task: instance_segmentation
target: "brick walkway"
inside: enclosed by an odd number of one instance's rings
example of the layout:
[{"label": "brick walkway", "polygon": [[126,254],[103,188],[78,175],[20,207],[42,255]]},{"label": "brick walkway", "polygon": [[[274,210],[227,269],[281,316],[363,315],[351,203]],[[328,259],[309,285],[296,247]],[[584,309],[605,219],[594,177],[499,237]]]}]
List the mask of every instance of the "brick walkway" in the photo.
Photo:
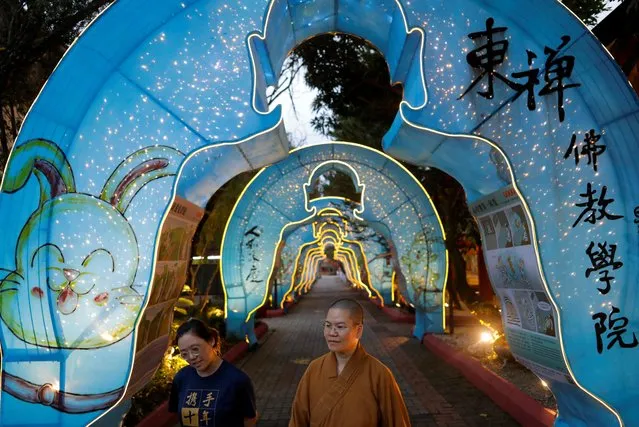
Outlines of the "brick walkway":
[{"label": "brick walkway", "polygon": [[321,328],[327,306],[338,297],[350,296],[360,300],[365,310],[365,328],[362,339],[365,349],[384,363],[393,371],[404,397],[414,426],[514,426],[519,425],[500,409],[487,397],[475,388],[455,370],[427,351],[416,339],[410,338],[411,325],[391,323],[381,311],[360,294],[347,288],[337,279],[328,277],[320,279],[311,292],[302,299],[287,316],[265,320],[269,326],[269,332],[256,352],[250,354],[237,364],[242,369],[251,377],[254,383],[260,420],[257,426],[272,427],[287,426],[292,402],[297,385],[309,362],[327,351]]}]

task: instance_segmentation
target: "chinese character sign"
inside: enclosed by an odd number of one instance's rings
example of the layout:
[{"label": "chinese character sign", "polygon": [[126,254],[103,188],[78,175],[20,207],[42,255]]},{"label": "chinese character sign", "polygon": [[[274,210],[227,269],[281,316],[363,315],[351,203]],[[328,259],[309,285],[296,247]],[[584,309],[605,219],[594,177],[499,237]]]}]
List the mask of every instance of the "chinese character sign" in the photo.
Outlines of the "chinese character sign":
[{"label": "chinese character sign", "polygon": [[558,334],[558,316],[547,295],[542,278],[536,268],[538,261],[531,236],[532,226],[523,207],[519,202],[512,187],[506,187],[501,190],[475,202],[469,207],[477,219],[482,239],[483,250],[491,283],[500,303],[504,318],[503,322],[504,330],[514,356],[518,361],[541,377],[569,385],[571,380],[563,359]]},{"label": "chinese character sign", "polygon": [[[268,106],[267,87],[276,86],[285,57],[302,41],[324,33],[352,33],[377,46],[387,62],[391,80],[405,88],[397,117],[383,140],[384,151],[394,158],[447,172],[463,185],[470,204],[474,203],[492,253],[492,271],[503,285],[504,321],[509,321],[515,337],[559,337],[559,355],[569,374],[564,383],[552,376],[549,383],[559,402],[558,424],[639,425],[637,348],[639,223],[638,98],[621,72],[592,33],[556,0],[451,0],[446,2],[390,0],[320,2],[314,1],[129,0],[114,2],[73,44],[40,93],[25,120],[5,170],[0,197],[3,231],[0,235],[0,339],[3,355],[1,425],[87,425],[122,397],[134,360],[136,328],[143,320],[156,267],[156,255],[173,257],[173,248],[156,247],[164,218],[175,195],[201,207],[230,177],[290,158],[296,161],[278,164],[277,174],[262,173],[253,183],[259,190],[238,203],[224,247],[231,260],[222,260],[228,329],[248,336],[253,312],[266,300],[275,249],[286,226],[313,216],[313,207],[306,203],[304,184],[313,168],[326,161],[357,171],[366,190],[362,206],[353,211],[385,238],[398,268],[411,272],[396,286],[411,299],[429,307],[435,295],[427,278],[415,272],[441,228],[422,189],[407,182],[393,185],[393,159],[363,155],[347,147],[338,155],[325,157],[320,148],[290,153],[280,107]],[[484,200],[510,185],[517,202],[497,210]],[[445,255],[427,266],[437,281],[445,279]],[[536,264],[521,254],[525,245],[533,248]],[[198,424],[210,420],[198,403]],[[517,228],[518,205],[528,223]],[[537,361],[537,372],[550,367]]]}]

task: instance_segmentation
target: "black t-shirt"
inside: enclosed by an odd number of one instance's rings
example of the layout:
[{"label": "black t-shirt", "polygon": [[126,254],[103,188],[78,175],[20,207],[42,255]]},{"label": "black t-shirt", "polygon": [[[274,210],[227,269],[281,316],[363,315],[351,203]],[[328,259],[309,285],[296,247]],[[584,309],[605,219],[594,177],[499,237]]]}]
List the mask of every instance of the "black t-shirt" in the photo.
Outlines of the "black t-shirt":
[{"label": "black t-shirt", "polygon": [[245,418],[254,418],[256,414],[254,390],[251,380],[244,372],[224,360],[217,371],[207,377],[200,377],[192,366],[185,367],[178,372],[174,378],[169,400],[169,412],[177,412],[183,427],[243,427]]}]

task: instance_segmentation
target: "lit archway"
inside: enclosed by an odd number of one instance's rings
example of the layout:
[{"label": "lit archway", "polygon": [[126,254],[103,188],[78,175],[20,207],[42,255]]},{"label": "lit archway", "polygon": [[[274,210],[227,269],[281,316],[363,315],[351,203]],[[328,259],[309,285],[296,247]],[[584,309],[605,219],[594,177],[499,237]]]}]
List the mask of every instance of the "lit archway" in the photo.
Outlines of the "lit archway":
[{"label": "lit archway", "polygon": [[[281,245],[296,228],[323,219],[342,216],[353,226],[360,224],[383,236],[388,244],[401,293],[416,309],[415,335],[420,337],[427,332],[443,332],[446,328],[446,310],[443,299],[446,281],[447,261],[443,230],[429,197],[420,184],[401,164],[373,149],[349,143],[332,143],[310,146],[295,150],[285,159],[260,171],[243,191],[229,218],[223,239],[221,273],[227,298],[226,319],[227,333],[253,340],[254,313],[267,302]],[[310,199],[312,185],[323,173],[334,168],[350,176],[360,198],[359,202],[325,197]],[[345,258],[355,257],[366,252],[359,243],[352,243],[357,237],[341,238]],[[365,287],[369,293],[381,297],[380,292],[363,285],[360,270],[351,270],[349,279]],[[368,280],[369,274],[362,255],[358,261],[350,264],[361,266]],[[348,245],[354,245],[355,253],[350,249]]]},{"label": "lit archway", "polygon": [[[313,236],[315,236],[312,241],[303,243],[299,247],[297,259],[299,260],[306,247],[310,245],[315,245],[322,250],[323,260],[327,259],[328,255],[326,247],[330,246],[336,259],[344,258],[348,260],[348,265],[344,266],[348,271],[347,277],[349,281],[359,288],[364,288],[370,297],[382,298],[381,293],[369,279],[370,274],[367,272],[366,276],[362,278],[362,272],[368,269],[367,264],[370,253],[366,253],[364,247],[359,241],[346,239],[346,231],[333,221],[319,223],[314,222],[313,227],[314,231]],[[306,293],[309,289],[312,281],[308,282],[303,286],[295,283],[295,281],[283,282],[285,291],[280,302],[282,308],[287,297],[296,291],[302,290]],[[307,264],[303,262],[304,268],[308,268]],[[285,247],[290,245],[287,239]],[[284,267],[288,270],[291,268]]]},{"label": "lit archway", "polygon": [[[0,209],[5,231],[0,238],[2,268],[8,270],[2,281],[3,402],[0,414],[3,424],[28,423],[86,424],[104,412],[124,392],[132,367],[135,329],[147,304],[160,226],[175,193],[198,205],[235,174],[285,158],[288,149],[279,109],[266,112],[265,88],[278,82],[278,72],[287,52],[310,36],[330,31],[359,35],[376,45],[386,58],[393,80],[403,83],[405,99],[384,148],[397,157],[442,168],[462,182],[478,216],[492,215],[484,236],[492,239],[494,224],[511,224],[486,207],[501,203],[516,222],[520,210],[527,221],[534,261],[527,270],[537,282],[534,292],[545,297],[556,326],[555,339],[532,354],[515,343],[534,344],[539,333],[520,326],[506,331],[515,355],[549,383],[559,403],[559,422],[604,425],[639,424],[636,356],[637,306],[635,301],[639,236],[634,223],[639,196],[636,136],[639,132],[639,101],[622,74],[593,35],[556,0],[495,1],[403,2],[382,0],[322,2],[240,1],[229,4],[216,1],[129,0],[114,3],[74,44],[43,89],[23,125],[3,181]],[[93,319],[59,322],[61,316],[73,316],[75,300],[92,303],[87,296],[68,290],[68,282],[94,251],[120,246],[126,240],[128,251],[117,259],[117,274],[129,271],[127,287],[138,292],[121,300],[134,307],[135,321],[96,304]],[[66,224],[63,235],[78,245],[62,242],[64,261],[54,247],[58,215],[72,199],[83,200]],[[494,70],[481,69],[481,58],[488,36],[509,41]],[[163,146],[190,161],[178,163],[176,156],[143,157],[147,148]],[[55,275],[48,266],[68,271],[51,290],[34,289]],[[46,390],[29,400],[6,375],[26,381],[29,390]],[[149,169],[159,178],[134,189],[132,182]],[[109,275],[109,254],[100,250],[96,255],[104,276]],[[592,260],[604,252],[615,254],[607,270]],[[581,156],[583,147],[597,151],[607,148],[597,161]],[[496,286],[504,305],[511,294],[504,286]],[[500,275],[498,254],[486,264]],[[121,327],[105,334],[99,326],[117,324]],[[142,163],[121,168],[133,156]],[[39,248],[38,262],[24,268]],[[28,224],[40,217],[38,233]],[[78,394],[84,404],[68,406]],[[120,229],[121,240],[109,232]],[[80,246],[83,236],[93,243]]]},{"label": "lit archway", "polygon": [[[278,285],[291,291],[290,286],[295,257],[294,252],[304,244],[308,243],[322,234],[324,230],[335,229],[344,241],[351,242],[360,247],[367,261],[359,267],[366,271],[367,280],[376,297],[380,299],[381,305],[392,304],[392,285],[390,281],[393,269],[401,269],[398,261],[392,259],[391,245],[386,237],[375,230],[365,222],[355,219],[352,210],[352,202],[336,197],[323,197],[314,201],[320,212],[311,228],[307,225],[300,225],[297,229],[285,228],[292,232],[283,238],[281,250],[277,253],[275,266]],[[278,289],[275,293],[279,296],[279,305],[283,308],[286,295]],[[408,286],[414,285],[410,282]],[[380,228],[380,224],[375,225]],[[404,280],[404,290],[406,285]]]}]

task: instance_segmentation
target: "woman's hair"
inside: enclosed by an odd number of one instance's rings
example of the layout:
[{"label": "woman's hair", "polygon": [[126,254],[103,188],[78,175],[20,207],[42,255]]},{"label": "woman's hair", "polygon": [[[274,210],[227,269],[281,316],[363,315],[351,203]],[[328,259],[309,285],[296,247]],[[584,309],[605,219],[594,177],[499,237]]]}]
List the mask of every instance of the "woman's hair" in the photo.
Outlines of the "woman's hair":
[{"label": "woman's hair", "polygon": [[195,318],[191,318],[178,327],[175,340],[176,346],[178,341],[184,334],[190,333],[208,342],[215,340],[214,349],[219,355],[221,345],[220,334],[216,329],[208,326],[201,320]]}]

